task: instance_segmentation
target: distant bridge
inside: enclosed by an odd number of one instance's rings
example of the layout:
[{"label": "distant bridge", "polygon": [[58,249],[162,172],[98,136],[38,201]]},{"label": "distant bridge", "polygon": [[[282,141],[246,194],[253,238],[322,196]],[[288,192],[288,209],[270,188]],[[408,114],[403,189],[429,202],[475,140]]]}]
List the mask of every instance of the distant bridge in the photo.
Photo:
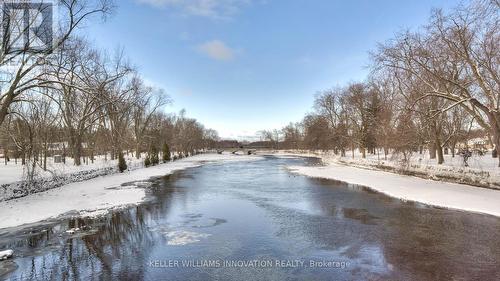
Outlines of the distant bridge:
[{"label": "distant bridge", "polygon": [[242,154],[247,155],[256,154],[257,149],[253,148],[220,148],[222,149],[217,149],[217,152],[220,154],[225,151],[229,152],[232,154]]}]

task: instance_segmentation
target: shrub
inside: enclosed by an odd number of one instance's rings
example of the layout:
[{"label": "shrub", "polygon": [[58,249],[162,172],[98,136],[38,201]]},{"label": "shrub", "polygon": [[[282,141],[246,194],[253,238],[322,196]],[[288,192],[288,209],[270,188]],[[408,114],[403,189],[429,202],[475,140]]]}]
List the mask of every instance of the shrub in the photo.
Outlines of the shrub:
[{"label": "shrub", "polygon": [[147,167],[149,167],[151,165],[151,161],[149,155],[147,156],[146,157],[144,161],[144,165]]},{"label": "shrub", "polygon": [[128,169],[126,168],[128,168],[122,152],[119,152],[118,157],[118,166],[119,170],[121,173],[126,170]]},{"label": "shrub", "polygon": [[153,145],[151,149],[150,157],[150,161],[152,165],[156,165],[159,164],[159,158],[158,151],[155,145]]},{"label": "shrub", "polygon": [[170,151],[169,147],[167,143],[164,143],[162,151],[163,152],[162,159],[163,163],[169,162],[171,159]]}]

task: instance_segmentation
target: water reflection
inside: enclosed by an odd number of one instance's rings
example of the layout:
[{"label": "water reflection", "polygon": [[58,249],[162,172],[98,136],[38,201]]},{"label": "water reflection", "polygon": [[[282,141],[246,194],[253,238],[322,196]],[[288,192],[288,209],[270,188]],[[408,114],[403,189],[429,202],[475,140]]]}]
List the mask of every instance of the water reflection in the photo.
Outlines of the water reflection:
[{"label": "water reflection", "polygon": [[[0,235],[0,249],[13,248],[17,258],[0,263],[0,278],[15,280],[185,280],[368,280],[496,280],[500,279],[500,220],[493,217],[426,207],[418,204],[399,201],[361,187],[328,180],[311,179],[291,174],[286,170],[286,165],[319,164],[315,159],[281,159],[269,157],[262,161],[218,164],[195,168],[156,180],[147,190],[151,200],[141,205],[116,211],[103,217],[67,219],[52,224]],[[279,268],[275,266],[263,268],[235,267],[151,267],[151,261],[224,260],[254,260],[299,260],[305,262],[306,266]],[[341,268],[324,268],[307,266],[310,261],[341,261],[347,264]]]}]

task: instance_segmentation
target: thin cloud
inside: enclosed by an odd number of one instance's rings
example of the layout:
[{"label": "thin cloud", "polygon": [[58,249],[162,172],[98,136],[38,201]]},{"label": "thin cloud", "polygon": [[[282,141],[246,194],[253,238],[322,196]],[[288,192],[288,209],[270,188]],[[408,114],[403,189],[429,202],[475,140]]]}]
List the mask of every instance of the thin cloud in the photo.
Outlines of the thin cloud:
[{"label": "thin cloud", "polygon": [[202,44],[197,47],[198,51],[207,56],[213,59],[221,61],[229,61],[233,59],[235,55],[235,51],[231,48],[229,47],[223,42],[219,40],[213,40]]},{"label": "thin cloud", "polygon": [[188,15],[197,16],[220,19],[229,18],[235,14],[244,6],[249,4],[252,0],[136,0],[137,2],[159,8],[166,7],[173,7]]}]

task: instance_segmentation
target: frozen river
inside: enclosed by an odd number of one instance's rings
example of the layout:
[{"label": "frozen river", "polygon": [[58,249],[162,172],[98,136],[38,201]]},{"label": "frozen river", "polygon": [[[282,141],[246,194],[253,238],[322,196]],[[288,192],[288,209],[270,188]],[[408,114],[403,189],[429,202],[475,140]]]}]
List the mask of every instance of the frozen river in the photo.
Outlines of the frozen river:
[{"label": "frozen river", "polygon": [[[300,165],[317,165],[319,160],[304,158],[278,158],[269,156],[257,161],[211,164],[183,171],[155,180],[147,192],[150,199],[141,205],[120,210],[98,218],[65,219],[0,235],[0,249],[13,249],[17,256],[13,259],[0,262],[0,279],[15,280],[369,280],[500,280],[500,218],[430,207],[419,204],[399,201],[361,187],[333,181],[316,179],[291,174],[285,167]],[[66,231],[73,228],[80,228],[75,233]]]}]

